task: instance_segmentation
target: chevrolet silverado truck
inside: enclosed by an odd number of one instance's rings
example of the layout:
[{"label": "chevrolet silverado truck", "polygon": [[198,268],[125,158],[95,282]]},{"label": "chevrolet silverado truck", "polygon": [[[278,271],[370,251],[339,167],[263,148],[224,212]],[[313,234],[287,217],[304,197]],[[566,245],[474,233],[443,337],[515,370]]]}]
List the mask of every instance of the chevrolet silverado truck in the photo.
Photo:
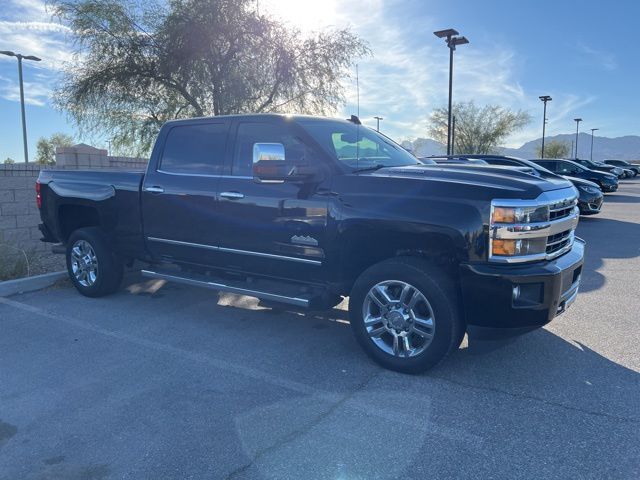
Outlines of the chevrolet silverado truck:
[{"label": "chevrolet silverado truck", "polygon": [[577,191],[568,181],[556,176],[545,178],[516,170],[490,167],[474,170],[421,162],[390,139],[360,124],[356,116],[349,121],[305,116],[245,115],[170,121],[160,129],[146,172],[42,170],[36,184],[36,199],[41,212],[43,241],[64,244],[69,277],[80,293],[94,298],[118,291],[124,268],[135,260],[144,262],[143,276],[255,297],[269,305],[316,310],[331,308],[348,296],[350,324],[357,340],[370,357],[386,368],[409,373],[424,372],[460,346],[466,332],[471,340],[510,336],[540,328],[566,309],[577,298],[585,243],[574,235],[578,220]]}]

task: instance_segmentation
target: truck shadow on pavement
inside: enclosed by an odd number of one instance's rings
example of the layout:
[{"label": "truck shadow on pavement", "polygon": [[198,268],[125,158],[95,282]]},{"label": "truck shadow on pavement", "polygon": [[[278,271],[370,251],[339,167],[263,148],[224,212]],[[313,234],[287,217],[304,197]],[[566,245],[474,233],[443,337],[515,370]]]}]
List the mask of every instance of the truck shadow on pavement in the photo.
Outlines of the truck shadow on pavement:
[{"label": "truck shadow on pavement", "polygon": [[581,217],[576,234],[577,236],[584,239],[587,243],[580,291],[585,292],[597,290],[603,287],[606,281],[604,275],[599,271],[603,265],[604,259],[617,259],[634,258],[640,256],[640,224],[607,218],[599,218],[595,217]]}]

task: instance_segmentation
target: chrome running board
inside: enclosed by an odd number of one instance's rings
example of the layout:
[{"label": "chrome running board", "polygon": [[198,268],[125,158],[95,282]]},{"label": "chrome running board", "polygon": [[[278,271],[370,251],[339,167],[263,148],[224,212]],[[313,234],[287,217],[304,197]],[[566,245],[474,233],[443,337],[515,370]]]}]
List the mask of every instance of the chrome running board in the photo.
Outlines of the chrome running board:
[{"label": "chrome running board", "polygon": [[300,307],[308,307],[311,299],[287,296],[270,292],[249,289],[224,283],[220,283],[211,281],[205,277],[187,276],[177,275],[173,273],[160,272],[143,269],[141,272],[144,277],[159,279],[203,288],[253,297],[274,302],[283,303]]}]

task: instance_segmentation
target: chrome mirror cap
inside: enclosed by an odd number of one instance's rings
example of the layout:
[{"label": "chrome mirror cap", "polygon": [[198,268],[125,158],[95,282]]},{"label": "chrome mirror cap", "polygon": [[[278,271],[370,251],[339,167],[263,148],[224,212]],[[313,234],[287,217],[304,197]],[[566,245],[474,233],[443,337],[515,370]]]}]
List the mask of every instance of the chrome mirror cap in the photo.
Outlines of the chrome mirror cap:
[{"label": "chrome mirror cap", "polygon": [[283,144],[279,143],[255,143],[253,147],[253,165],[257,164],[258,162],[273,161],[278,161],[285,162],[285,149]]}]

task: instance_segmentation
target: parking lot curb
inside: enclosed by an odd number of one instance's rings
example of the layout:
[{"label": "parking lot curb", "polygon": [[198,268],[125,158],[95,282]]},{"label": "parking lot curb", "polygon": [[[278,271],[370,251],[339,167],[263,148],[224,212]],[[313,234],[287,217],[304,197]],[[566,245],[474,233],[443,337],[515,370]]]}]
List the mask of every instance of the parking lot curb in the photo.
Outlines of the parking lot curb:
[{"label": "parking lot curb", "polygon": [[0,282],[0,297],[5,297],[19,293],[23,293],[35,291],[51,286],[57,281],[67,276],[67,270],[61,271],[12,280],[9,280]]}]

